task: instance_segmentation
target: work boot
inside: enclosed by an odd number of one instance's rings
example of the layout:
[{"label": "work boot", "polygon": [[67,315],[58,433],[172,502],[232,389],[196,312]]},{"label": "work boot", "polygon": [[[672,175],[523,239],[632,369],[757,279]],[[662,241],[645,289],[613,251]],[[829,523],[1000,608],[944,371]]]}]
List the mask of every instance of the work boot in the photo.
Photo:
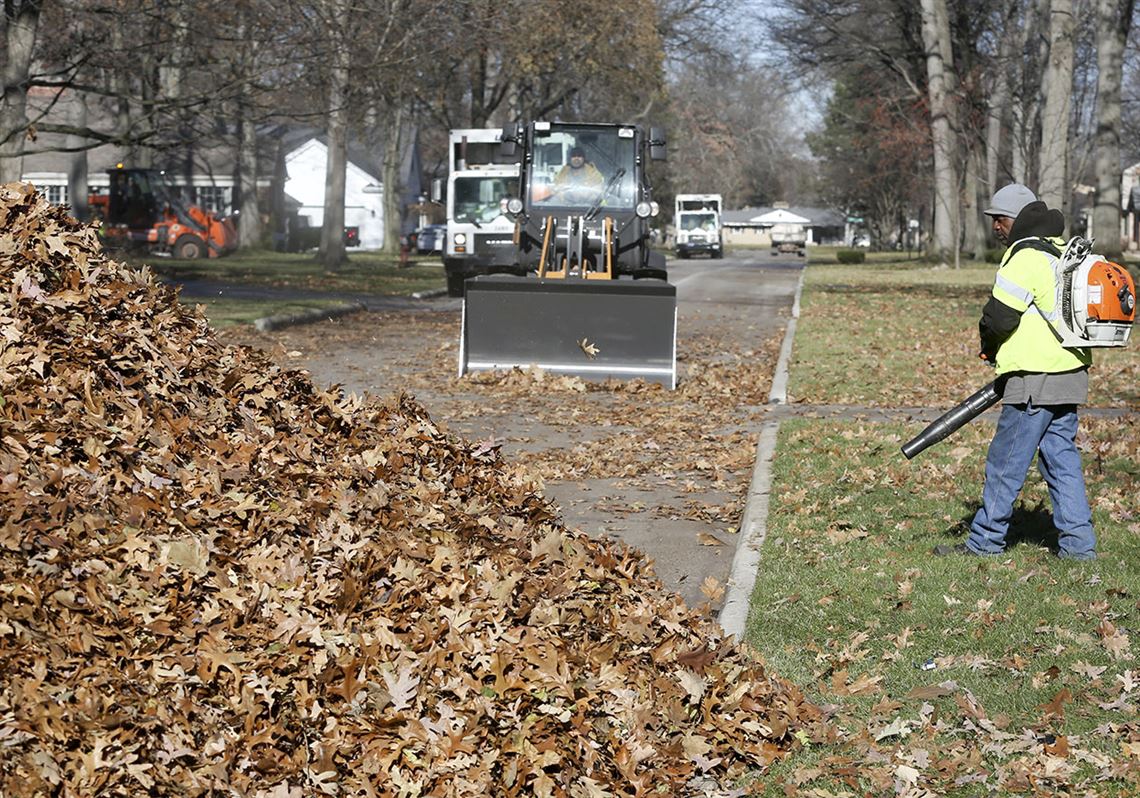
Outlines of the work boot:
[{"label": "work boot", "polygon": [[935,546],[932,550],[932,555],[940,557],[944,556],[957,555],[978,556],[976,553],[969,549],[965,543],[959,543],[955,544],[940,544]]}]

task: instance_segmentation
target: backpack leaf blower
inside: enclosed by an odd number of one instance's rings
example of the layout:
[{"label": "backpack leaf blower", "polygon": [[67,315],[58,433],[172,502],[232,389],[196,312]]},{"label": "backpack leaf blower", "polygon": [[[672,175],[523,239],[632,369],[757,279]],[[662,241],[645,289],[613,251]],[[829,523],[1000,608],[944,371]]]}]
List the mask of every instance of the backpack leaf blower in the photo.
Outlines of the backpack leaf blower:
[{"label": "backpack leaf blower", "polygon": [[[1056,290],[1055,318],[1049,323],[1060,344],[1066,348],[1119,347],[1127,345],[1136,314],[1136,290],[1133,279],[1126,269],[1092,252],[1093,241],[1074,235],[1060,255],[1030,239],[1015,243],[1046,251],[1054,270]],[[902,447],[903,454],[910,460],[930,446],[944,439],[999,401],[1000,395],[995,382],[991,382],[945,413]]]},{"label": "backpack leaf blower", "polygon": [[1057,295],[1055,306],[1060,316],[1059,323],[1050,324],[1061,345],[1067,347],[1117,347],[1127,345],[1135,318],[1136,308],[1136,288],[1128,270],[1092,252],[1093,242],[1075,235],[1068,243],[1059,260],[1053,260]]}]

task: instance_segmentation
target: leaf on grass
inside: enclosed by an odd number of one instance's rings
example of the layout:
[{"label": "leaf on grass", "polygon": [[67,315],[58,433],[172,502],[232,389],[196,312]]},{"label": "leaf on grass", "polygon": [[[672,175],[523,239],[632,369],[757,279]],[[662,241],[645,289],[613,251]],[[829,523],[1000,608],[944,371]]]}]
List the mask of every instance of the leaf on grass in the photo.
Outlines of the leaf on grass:
[{"label": "leaf on grass", "polygon": [[1036,707],[1042,710],[1044,718],[1052,718],[1063,719],[1065,715],[1064,705],[1072,700],[1072,694],[1067,687],[1061,689],[1051,700]]},{"label": "leaf on grass", "polygon": [[889,737],[904,737],[908,735],[916,722],[906,720],[901,717],[896,717],[892,722],[877,732],[874,738],[876,742],[878,742]]},{"label": "leaf on grass", "polygon": [[952,681],[948,681],[939,684],[913,688],[908,693],[906,698],[910,699],[931,700],[951,695],[957,691],[958,685]]},{"label": "leaf on grass", "polygon": [[1090,679],[1097,679],[1107,670],[1107,666],[1095,666],[1083,661],[1079,661],[1071,666],[1072,670],[1076,673]]}]

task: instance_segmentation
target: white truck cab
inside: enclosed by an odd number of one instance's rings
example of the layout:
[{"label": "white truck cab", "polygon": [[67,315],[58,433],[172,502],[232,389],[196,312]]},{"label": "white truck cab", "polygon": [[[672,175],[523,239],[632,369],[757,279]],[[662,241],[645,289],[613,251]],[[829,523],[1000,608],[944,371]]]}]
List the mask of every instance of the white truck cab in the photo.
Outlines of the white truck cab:
[{"label": "white truck cab", "polygon": [[723,258],[723,242],[721,225],[722,205],[722,197],[718,194],[678,194],[675,198],[674,226],[675,230],[675,249],[679,258],[686,259],[699,252],[714,258]]},{"label": "white truck cab", "polygon": [[463,282],[470,276],[494,273],[521,273],[517,265],[517,248],[514,241],[515,221],[506,211],[507,200],[518,193],[519,163],[501,158],[499,144],[502,132],[500,128],[485,129],[453,129],[450,135],[449,171],[446,198],[446,217],[447,233],[443,259],[449,296],[463,296]]}]

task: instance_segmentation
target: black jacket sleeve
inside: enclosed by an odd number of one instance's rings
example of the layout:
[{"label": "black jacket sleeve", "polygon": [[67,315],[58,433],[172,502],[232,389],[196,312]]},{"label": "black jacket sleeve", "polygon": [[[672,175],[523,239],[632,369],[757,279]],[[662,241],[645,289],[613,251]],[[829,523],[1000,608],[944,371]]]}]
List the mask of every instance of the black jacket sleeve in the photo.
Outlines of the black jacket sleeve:
[{"label": "black jacket sleeve", "polygon": [[979,323],[979,330],[981,345],[981,355],[991,363],[995,363],[997,350],[1010,336],[1016,329],[1020,323],[1021,313],[996,299],[992,296],[983,309],[982,317]]}]

